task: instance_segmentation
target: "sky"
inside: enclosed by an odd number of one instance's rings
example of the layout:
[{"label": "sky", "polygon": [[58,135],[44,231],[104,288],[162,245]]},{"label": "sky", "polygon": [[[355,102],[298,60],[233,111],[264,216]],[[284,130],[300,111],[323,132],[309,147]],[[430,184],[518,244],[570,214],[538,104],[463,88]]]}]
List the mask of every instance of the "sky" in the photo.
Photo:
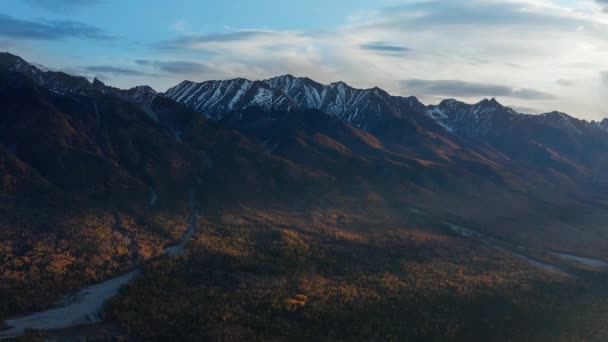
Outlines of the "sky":
[{"label": "sky", "polygon": [[125,88],[146,83],[161,92],[185,80],[199,81],[237,78],[262,79],[285,74],[308,77],[322,83],[342,81],[359,88],[381,87],[393,95],[415,96],[429,105],[446,98],[454,98],[473,103],[485,98],[493,98],[519,111],[532,114],[558,110],[586,120],[600,120],[608,115],[608,0],[293,0],[14,0],[2,0],[0,11],[0,51],[7,51],[52,69],[99,79],[110,85]]}]

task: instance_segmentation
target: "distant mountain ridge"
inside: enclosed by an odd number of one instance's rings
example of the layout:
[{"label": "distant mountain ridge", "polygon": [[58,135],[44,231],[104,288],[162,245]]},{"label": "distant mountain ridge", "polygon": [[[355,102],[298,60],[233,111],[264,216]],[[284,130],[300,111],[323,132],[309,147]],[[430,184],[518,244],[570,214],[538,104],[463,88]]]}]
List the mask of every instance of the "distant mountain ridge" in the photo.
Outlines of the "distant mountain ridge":
[{"label": "distant mountain ridge", "polygon": [[51,71],[43,67],[29,63],[17,56],[4,52],[0,52],[0,67],[4,67],[9,70],[19,72],[32,80],[38,85],[43,86],[55,92],[83,95],[96,91],[117,96],[131,101],[137,103],[149,103],[158,93],[148,86],[139,86],[126,90],[116,88],[107,86],[96,78],[92,83],[86,77],[69,75],[63,72]]},{"label": "distant mountain ridge", "polygon": [[252,81],[240,78],[231,80],[197,82],[185,81],[167,91],[163,95],[203,113],[211,118],[219,119],[229,112],[255,106],[261,107],[267,110],[289,110],[293,108],[317,109],[340,119],[356,127],[373,132],[380,121],[392,118],[405,118],[420,120],[421,115],[427,116],[448,131],[470,137],[482,138],[499,117],[507,121],[522,119],[564,129],[597,130],[608,131],[608,118],[600,122],[579,120],[564,113],[553,112],[537,115],[523,114],[501,104],[494,99],[485,99],[472,105],[452,99],[445,100],[436,105],[425,105],[413,96],[408,97],[394,96],[379,88],[357,89],[341,82],[325,85],[305,77],[295,77],[291,75],[284,75],[260,81]]},{"label": "distant mountain ridge", "polygon": [[421,113],[433,120],[448,131],[473,137],[482,137],[498,116],[512,120],[517,117],[554,126],[573,127],[577,130],[598,129],[608,132],[608,118],[599,122],[580,120],[561,112],[553,112],[537,115],[525,115],[501,104],[494,99],[485,99],[472,105],[452,99],[444,100],[436,105],[425,105],[413,96],[406,97],[394,96],[379,88],[360,89],[354,88],[343,82],[337,82],[325,85],[306,77],[295,77],[289,74],[263,80],[255,81],[239,78],[227,80],[196,82],[184,81],[162,93],[158,93],[149,86],[139,86],[124,90],[108,86],[96,78],[91,82],[84,77],[48,70],[41,66],[30,63],[17,56],[7,53],[0,53],[0,65],[23,74],[37,83],[54,91],[66,93],[81,94],[94,90],[118,96],[136,103],[149,103],[155,96],[162,95],[203,113],[208,117],[217,120],[223,118],[226,113],[245,109],[251,107],[259,107],[269,111],[278,111],[296,109],[316,109],[337,117],[345,122],[366,130],[378,125],[378,121],[390,118],[420,118]]},{"label": "distant mountain ridge", "polygon": [[516,111],[511,108],[503,106],[493,98],[483,100],[473,105],[451,99],[442,101],[437,105],[428,106],[425,113],[450,131],[466,135],[470,137],[484,138],[494,127],[494,125],[509,125],[509,122],[525,122],[536,123],[581,133],[586,129],[595,130],[599,129],[605,131],[608,126],[608,119],[598,122],[594,121],[590,122],[572,117],[567,114],[556,111],[542,114],[523,114]]}]

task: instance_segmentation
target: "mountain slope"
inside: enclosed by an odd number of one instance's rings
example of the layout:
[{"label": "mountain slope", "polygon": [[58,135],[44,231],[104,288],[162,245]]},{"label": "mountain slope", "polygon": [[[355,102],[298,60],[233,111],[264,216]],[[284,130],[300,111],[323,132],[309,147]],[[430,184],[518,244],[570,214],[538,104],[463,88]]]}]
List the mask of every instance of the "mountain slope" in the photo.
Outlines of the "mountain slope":
[{"label": "mountain slope", "polygon": [[[61,93],[39,85],[21,73],[0,68],[0,172],[0,238],[0,299],[0,317],[46,307],[63,295],[88,283],[100,281],[129,269],[160,254],[164,246],[173,243],[187,228],[188,194],[194,186],[204,189],[207,206],[221,206],[236,198],[240,200],[254,199],[265,193],[272,199],[282,187],[301,188],[317,179],[285,160],[267,155],[259,144],[232,130],[225,129],[173,101],[159,97],[144,106],[110,94],[92,91],[85,94]],[[284,170],[285,175],[277,181],[277,170]]]}]

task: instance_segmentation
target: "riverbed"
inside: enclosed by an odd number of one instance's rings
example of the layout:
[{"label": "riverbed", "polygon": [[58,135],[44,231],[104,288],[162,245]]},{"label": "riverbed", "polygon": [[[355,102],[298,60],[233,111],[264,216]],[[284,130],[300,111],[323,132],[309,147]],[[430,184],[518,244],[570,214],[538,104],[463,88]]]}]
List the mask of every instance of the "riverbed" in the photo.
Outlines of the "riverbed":
[{"label": "riverbed", "polygon": [[464,227],[448,222],[444,222],[451,230],[463,237],[476,239],[491,247],[509,254],[529,264],[545,271],[569,277],[574,277],[573,275],[558,267],[538,260],[533,259],[521,253],[514,251],[503,246],[497,241],[468,227]]},{"label": "riverbed", "polygon": [[[135,280],[141,273],[141,269],[136,269],[125,274],[85,288],[74,294],[64,298],[50,309],[5,321],[8,329],[0,331],[0,339],[13,338],[23,335],[27,329],[50,330],[64,329],[85,324],[98,323],[102,321],[101,316],[104,306],[109,300],[119,294],[121,288]],[[192,208],[192,213],[189,218],[187,231],[182,236],[178,245],[167,247],[164,251],[164,255],[175,256],[184,255],[186,242],[192,237],[196,230],[196,221],[198,214],[195,209],[194,201],[195,193],[193,189],[190,194],[190,204]],[[156,198],[155,191],[152,199]]]}]

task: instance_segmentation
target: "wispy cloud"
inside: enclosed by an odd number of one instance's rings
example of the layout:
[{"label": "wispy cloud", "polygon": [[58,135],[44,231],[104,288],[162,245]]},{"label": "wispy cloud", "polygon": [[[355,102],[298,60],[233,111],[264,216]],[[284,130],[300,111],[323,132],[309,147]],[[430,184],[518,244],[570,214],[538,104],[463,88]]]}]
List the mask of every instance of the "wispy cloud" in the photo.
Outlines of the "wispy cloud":
[{"label": "wispy cloud", "polygon": [[188,60],[205,56],[205,62],[189,62],[155,63],[150,65],[167,72],[189,74],[198,79],[204,75],[215,75],[213,77],[245,77],[255,79],[260,79],[292,72],[296,74],[317,78],[321,75],[327,75],[331,73],[331,69],[322,58],[320,45],[327,38],[322,34],[314,35],[303,32],[245,29],[233,31],[211,33],[202,35],[188,35],[161,42],[153,46],[173,53],[183,55],[192,54]]},{"label": "wispy cloud", "polygon": [[8,38],[17,39],[44,40],[58,40],[68,38],[75,38],[95,40],[112,40],[115,39],[99,28],[81,22],[68,20],[45,20],[33,21],[18,19],[4,14],[0,14],[0,36]]},{"label": "wispy cloud", "polygon": [[213,70],[213,68],[207,65],[201,63],[188,61],[161,61],[139,60],[134,61],[139,65],[146,66],[151,66],[159,70],[167,73],[176,74],[189,74],[204,73],[209,72]]},{"label": "wispy cloud", "polygon": [[93,66],[88,66],[84,68],[87,72],[96,73],[107,74],[117,76],[150,76],[151,74],[143,71],[129,68],[118,67],[114,66],[100,65]]},{"label": "wispy cloud", "polygon": [[369,51],[382,54],[394,54],[401,55],[412,51],[413,50],[405,46],[393,45],[381,42],[371,42],[369,43],[360,44],[359,47],[363,50]]},{"label": "wispy cloud", "polygon": [[543,111],[536,108],[521,106],[508,106],[511,108],[520,113],[531,114],[539,114],[543,113]]},{"label": "wispy cloud", "polygon": [[[501,27],[562,25],[567,22],[584,22],[580,16],[573,15],[571,10],[562,8],[550,1],[519,0],[507,1],[500,0],[494,1],[487,1],[473,0],[469,1],[447,0],[429,0],[425,1],[412,1],[402,5],[390,7],[377,11],[362,14],[356,21],[364,22],[363,26],[392,29],[396,27],[409,31],[432,29],[439,29],[449,27],[458,27],[462,30],[473,29],[479,30],[485,26],[494,28]],[[606,2],[606,0],[596,0],[600,2]]]},{"label": "wispy cloud", "polygon": [[236,42],[273,35],[273,31],[247,30],[240,30],[238,31],[219,33],[213,33],[201,35],[189,35],[170,40],[167,40],[159,43],[156,47],[165,48],[182,48],[199,49],[203,48],[209,44],[217,43]]},{"label": "wispy cloud", "polygon": [[454,80],[430,80],[410,79],[401,82],[404,88],[408,91],[414,94],[463,97],[478,97],[482,96],[493,97],[506,97],[530,100],[539,100],[554,99],[556,96],[536,90],[525,88],[513,88],[508,86],[492,84],[477,83]]}]

